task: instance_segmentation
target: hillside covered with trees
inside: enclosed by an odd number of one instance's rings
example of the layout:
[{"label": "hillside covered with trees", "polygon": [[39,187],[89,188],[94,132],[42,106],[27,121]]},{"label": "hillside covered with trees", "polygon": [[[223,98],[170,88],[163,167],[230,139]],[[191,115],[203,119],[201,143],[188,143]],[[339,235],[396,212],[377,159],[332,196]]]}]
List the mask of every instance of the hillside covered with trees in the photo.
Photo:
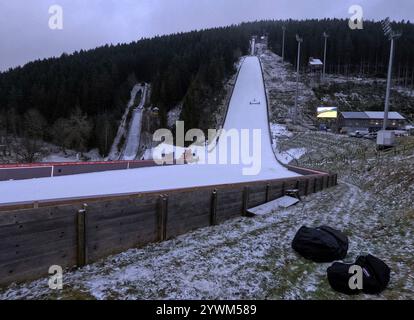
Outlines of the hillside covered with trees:
[{"label": "hillside covered with trees", "polygon": [[[161,125],[165,127],[167,111],[183,101],[182,119],[186,121],[187,128],[199,127],[202,101],[221,89],[224,80],[235,73],[234,65],[240,56],[247,54],[251,35],[268,34],[271,49],[280,55],[282,39],[282,25],[287,26],[286,43],[286,59],[294,64],[297,50],[295,34],[299,34],[304,38],[302,61],[305,65],[309,57],[322,57],[323,49],[322,32],[330,34],[328,52],[328,71],[343,73],[363,73],[381,77],[385,76],[389,52],[389,43],[384,36],[380,23],[365,22],[363,30],[350,30],[346,20],[325,20],[287,21],[266,21],[246,23],[239,25],[145,39],[129,44],[109,45],[88,51],[82,51],[69,55],[33,62],[0,74],[0,135],[5,136],[14,136],[45,140],[67,148],[83,151],[97,147],[103,155],[107,154],[128,100],[131,87],[140,81],[152,84],[151,104],[160,108]],[[403,32],[404,36],[397,42],[395,71],[412,80],[414,72],[414,25],[408,22],[401,22],[393,26]]]}]

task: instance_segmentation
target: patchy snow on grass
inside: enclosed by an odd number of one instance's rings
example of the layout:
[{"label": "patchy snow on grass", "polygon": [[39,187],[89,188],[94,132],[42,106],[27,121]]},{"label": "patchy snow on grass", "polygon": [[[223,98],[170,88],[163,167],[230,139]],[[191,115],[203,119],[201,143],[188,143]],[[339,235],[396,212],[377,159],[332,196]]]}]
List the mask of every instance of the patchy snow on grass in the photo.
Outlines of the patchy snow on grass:
[{"label": "patchy snow on grass", "polygon": [[[50,290],[45,279],[10,287],[0,291],[0,299],[120,299],[124,300],[139,299],[349,299],[409,299],[414,297],[414,286],[411,277],[414,270],[414,239],[412,235],[414,216],[395,212],[390,216],[388,206],[380,201],[379,197],[348,183],[341,183],[338,187],[306,197],[298,205],[253,218],[240,217],[218,226],[201,229],[165,242],[131,250],[102,260],[77,271],[64,273],[64,289],[58,292]],[[292,250],[291,243],[296,232],[302,225],[313,226],[330,225],[345,232],[350,240],[349,253],[346,262],[354,261],[359,254],[372,253],[385,261],[392,268],[392,278],[388,289],[378,296],[361,295],[350,297],[336,293],[329,287],[325,271],[330,264],[318,264],[303,259]]]},{"label": "patchy snow on grass", "polygon": [[99,150],[98,149],[94,149],[90,151],[82,154],[75,151],[69,150],[66,151],[66,153],[62,151],[54,153],[52,153],[42,159],[41,162],[46,163],[66,162],[95,161],[103,161],[103,157],[99,154]]},{"label": "patchy snow on grass", "polygon": [[293,161],[296,160],[300,159],[302,156],[306,154],[307,150],[306,148],[298,148],[296,149],[289,149],[289,150],[278,153],[277,154],[278,160],[285,164],[288,164]]},{"label": "patchy snow on grass", "polygon": [[180,119],[180,117],[182,110],[183,106],[181,103],[174,108],[168,112],[167,117],[167,124],[169,128],[173,128],[178,120]]},{"label": "patchy snow on grass", "polygon": [[279,124],[273,123],[272,122],[271,127],[272,136],[276,138],[285,137],[292,137],[293,135],[293,133],[289,132],[286,126]]}]

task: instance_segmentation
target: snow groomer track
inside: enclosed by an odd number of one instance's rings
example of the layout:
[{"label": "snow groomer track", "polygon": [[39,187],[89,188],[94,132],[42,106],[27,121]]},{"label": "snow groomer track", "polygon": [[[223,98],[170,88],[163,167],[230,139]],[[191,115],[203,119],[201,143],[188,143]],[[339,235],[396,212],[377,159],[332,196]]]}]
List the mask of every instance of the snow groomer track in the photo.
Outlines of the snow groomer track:
[{"label": "snow groomer track", "polygon": [[[64,267],[83,266],[104,257],[130,248],[168,239],[198,228],[207,227],[244,214],[248,209],[283,196],[288,189],[298,189],[301,195],[307,195],[337,185],[337,176],[332,174],[282,165],[276,160],[271,143],[268,116],[268,107],[260,63],[258,57],[247,57],[241,65],[236,84],[228,108],[224,129],[261,129],[261,169],[259,174],[251,176],[243,175],[244,165],[197,165],[162,166],[25,180],[0,182],[0,285],[6,285],[12,282],[33,279],[47,274],[50,266],[57,265]],[[219,139],[217,149],[223,143],[227,139]]]}]

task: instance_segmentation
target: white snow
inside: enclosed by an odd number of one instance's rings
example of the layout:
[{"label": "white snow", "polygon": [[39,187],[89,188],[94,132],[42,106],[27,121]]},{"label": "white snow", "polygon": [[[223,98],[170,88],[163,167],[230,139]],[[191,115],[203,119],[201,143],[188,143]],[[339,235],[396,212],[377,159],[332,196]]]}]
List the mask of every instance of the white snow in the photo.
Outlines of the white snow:
[{"label": "white snow", "polygon": [[148,87],[145,85],[142,91],[141,101],[138,107],[134,111],[133,116],[125,145],[124,151],[122,153],[121,160],[135,160],[138,152],[140,141],[142,122],[143,109],[146,101]]},{"label": "white snow", "polygon": [[[140,169],[94,173],[61,177],[16,181],[0,182],[0,204],[71,198],[153,191],[157,191],[180,188],[244,182],[292,177],[299,175],[286,169],[275,158],[270,141],[268,126],[268,118],[264,85],[262,78],[260,64],[257,57],[247,57],[243,62],[230,104],[224,128],[227,130],[234,129],[240,132],[243,129],[261,129],[261,152],[254,155],[254,161],[261,160],[261,170],[257,175],[251,176],[243,175],[243,171],[247,166],[243,164],[222,165],[218,164],[204,165],[199,164],[144,168]],[[262,104],[253,106],[249,104],[252,99],[257,99]],[[219,149],[226,139],[220,139],[218,145]],[[250,147],[252,144],[252,135],[250,135]]]},{"label": "white snow", "polygon": [[179,104],[174,108],[169,111],[167,115],[167,123],[169,128],[172,128],[179,119],[182,111],[182,104]]},{"label": "white snow", "polygon": [[294,198],[289,196],[285,196],[280,198],[248,210],[248,212],[257,215],[263,215],[273,213],[280,209],[281,208],[288,208],[298,203],[300,201],[296,198]]},{"label": "white snow", "polygon": [[117,134],[115,138],[108,157],[108,160],[119,160],[120,157],[119,146],[122,136],[126,135],[127,125],[127,121],[130,110],[133,107],[137,93],[144,88],[140,85],[135,85],[131,91],[130,100],[128,104],[125,112],[121,121]]},{"label": "white snow", "polygon": [[301,158],[302,156],[306,154],[307,150],[306,148],[293,148],[295,149],[290,149],[287,151],[281,152],[277,154],[278,160],[285,164],[288,164],[294,160],[297,160]]}]

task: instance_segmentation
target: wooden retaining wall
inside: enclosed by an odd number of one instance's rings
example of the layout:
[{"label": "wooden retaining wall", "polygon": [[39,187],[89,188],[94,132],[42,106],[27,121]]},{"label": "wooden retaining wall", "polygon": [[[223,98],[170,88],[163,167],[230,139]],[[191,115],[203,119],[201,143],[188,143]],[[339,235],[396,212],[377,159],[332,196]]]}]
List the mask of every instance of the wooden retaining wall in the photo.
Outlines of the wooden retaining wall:
[{"label": "wooden retaining wall", "polygon": [[319,173],[308,171],[308,175],[295,178],[216,186],[117,196],[110,196],[97,199],[80,199],[69,202],[43,203],[40,207],[36,205],[29,209],[21,209],[17,206],[13,208],[0,208],[0,286],[35,279],[47,275],[50,266],[58,265],[64,268],[80,267],[116,253],[155,242],[169,239],[196,229],[218,224],[229,219],[244,215],[248,209],[278,198],[288,189],[298,188],[302,196],[314,193],[333,186],[337,185],[337,176],[333,174]]}]

